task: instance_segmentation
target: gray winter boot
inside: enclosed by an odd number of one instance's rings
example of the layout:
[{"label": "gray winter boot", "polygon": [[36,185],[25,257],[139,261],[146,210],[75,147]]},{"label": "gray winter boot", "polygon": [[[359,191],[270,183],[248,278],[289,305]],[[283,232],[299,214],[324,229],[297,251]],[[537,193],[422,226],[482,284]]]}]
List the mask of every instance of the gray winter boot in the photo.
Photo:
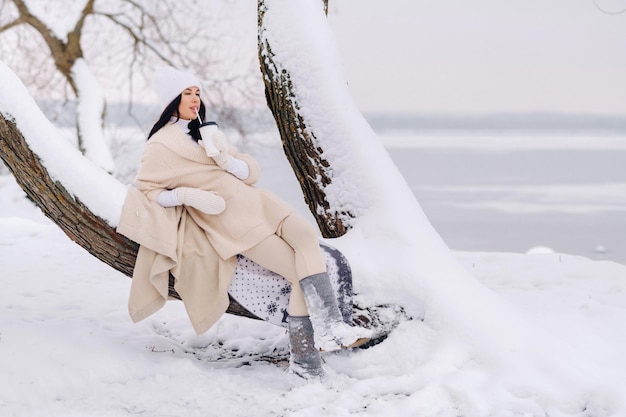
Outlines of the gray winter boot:
[{"label": "gray winter boot", "polygon": [[313,329],[309,316],[289,316],[288,321],[288,329],[290,344],[290,372],[294,373],[306,379],[324,376],[324,372],[321,366],[321,359],[319,351],[315,348]]},{"label": "gray winter boot", "polygon": [[339,309],[337,299],[327,273],[322,273],[309,276],[301,280],[300,283],[315,332],[315,338],[316,344],[321,350],[326,351],[338,350],[343,348],[360,346],[370,340],[372,336],[372,331],[364,328],[351,326],[345,323]]}]

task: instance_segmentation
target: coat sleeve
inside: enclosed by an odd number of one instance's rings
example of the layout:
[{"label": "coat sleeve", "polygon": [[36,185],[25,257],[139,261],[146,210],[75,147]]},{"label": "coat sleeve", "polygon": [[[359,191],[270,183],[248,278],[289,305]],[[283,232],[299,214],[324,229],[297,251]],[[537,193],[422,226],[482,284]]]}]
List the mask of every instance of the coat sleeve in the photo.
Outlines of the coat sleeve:
[{"label": "coat sleeve", "polygon": [[132,240],[149,249],[165,256],[177,262],[177,227],[182,211],[181,207],[163,208],[158,204],[149,200],[144,194],[129,184],[125,201],[116,231]]},{"label": "coat sleeve", "polygon": [[170,190],[178,187],[178,176],[176,172],[163,158],[163,152],[166,148],[162,145],[158,143],[148,144],[143,152],[140,165],[136,179],[136,187],[146,195],[151,201],[157,201],[157,197],[163,190]]}]

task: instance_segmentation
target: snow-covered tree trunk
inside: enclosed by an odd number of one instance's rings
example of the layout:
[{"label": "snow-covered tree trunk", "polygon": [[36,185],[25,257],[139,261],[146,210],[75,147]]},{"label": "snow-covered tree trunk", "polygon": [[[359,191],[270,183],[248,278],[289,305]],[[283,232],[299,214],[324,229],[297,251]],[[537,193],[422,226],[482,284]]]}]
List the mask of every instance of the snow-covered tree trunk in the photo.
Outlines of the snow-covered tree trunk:
[{"label": "snow-covered tree trunk", "polygon": [[0,114],[0,156],[14,176],[21,187],[32,201],[75,242],[102,261],[127,275],[132,275],[138,245],[119,234],[101,218],[95,214],[77,198],[71,194],[61,182],[53,180],[38,155],[32,151],[15,122]]},{"label": "snow-covered tree trunk", "polygon": [[76,111],[77,117],[77,128],[79,144],[79,148],[87,158],[93,161],[108,172],[115,172],[115,163],[105,138],[104,131],[104,121],[106,110],[106,103],[104,93],[99,83],[84,58],[79,58],[74,63],[71,69],[71,78],[76,89],[77,105]]},{"label": "snow-covered tree trunk", "polygon": [[[273,114],[280,133],[285,153],[299,181],[306,201],[317,222],[322,235],[330,238],[342,236],[346,231],[349,223],[348,219],[354,217],[354,213],[331,206],[326,196],[325,187],[333,182],[332,168],[323,155],[323,151],[316,140],[316,133],[307,124],[300,111],[299,101],[289,71],[276,59],[273,49],[271,36],[267,36],[267,29],[264,17],[267,10],[266,1],[258,0],[259,33],[258,46],[259,60],[265,86],[267,103]],[[327,10],[327,2],[320,1],[320,6]]]},{"label": "snow-covered tree trunk", "polygon": [[[415,283],[427,283],[439,273],[464,279],[457,262],[424,214],[412,191],[354,102],[345,79],[335,38],[327,18],[323,0],[258,0],[258,52],[266,90],[266,97],[279,129],[285,153],[301,185],[305,199],[318,224],[323,236],[337,238],[332,241],[354,264],[356,289],[363,293],[372,291],[379,301],[418,306],[421,295]],[[343,243],[358,240],[358,245]],[[411,314],[421,314],[418,307]]]},{"label": "snow-covered tree trunk", "polygon": [[[384,148],[354,103],[345,80],[335,39],[325,14],[327,4],[321,0],[303,0],[296,3],[285,0],[258,0],[258,53],[265,86],[267,101],[276,121],[286,155],[300,183],[306,201],[324,237],[341,237],[358,224],[363,225],[375,214],[376,228],[382,235],[395,236],[405,241],[407,247],[414,247],[416,235],[420,233],[422,241],[440,253],[448,253],[447,249],[424,215],[411,190]],[[397,219],[407,219],[407,224],[414,225],[418,221],[419,231],[404,225]]]}]

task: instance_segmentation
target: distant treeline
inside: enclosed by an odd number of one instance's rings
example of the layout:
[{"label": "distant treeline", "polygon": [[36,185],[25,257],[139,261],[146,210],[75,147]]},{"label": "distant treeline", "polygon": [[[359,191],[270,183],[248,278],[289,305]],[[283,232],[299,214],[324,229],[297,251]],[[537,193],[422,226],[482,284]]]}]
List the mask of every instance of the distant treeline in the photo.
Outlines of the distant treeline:
[{"label": "distant treeline", "polygon": [[[470,115],[456,114],[416,114],[394,113],[363,113],[366,119],[375,131],[380,132],[395,130],[417,131],[424,130],[531,130],[554,131],[603,131],[621,133],[626,133],[626,115],[606,115],[555,113],[513,113]],[[114,103],[107,106],[106,124],[121,126],[139,126],[148,130],[159,116],[160,108],[152,104],[134,103],[130,107],[128,103]],[[231,109],[230,114],[248,129],[267,129],[274,128],[271,113],[265,108],[257,109]],[[75,126],[75,116],[73,102],[49,101],[38,102],[45,114],[58,126]],[[211,118],[211,110],[207,109]]]},{"label": "distant treeline", "polygon": [[364,115],[375,131],[404,130],[416,131],[423,130],[531,130],[554,131],[576,131],[580,130],[607,131],[626,133],[626,113],[622,116],[582,114],[550,113],[518,113],[496,114],[468,115],[434,114],[435,115],[384,113],[370,113]]}]

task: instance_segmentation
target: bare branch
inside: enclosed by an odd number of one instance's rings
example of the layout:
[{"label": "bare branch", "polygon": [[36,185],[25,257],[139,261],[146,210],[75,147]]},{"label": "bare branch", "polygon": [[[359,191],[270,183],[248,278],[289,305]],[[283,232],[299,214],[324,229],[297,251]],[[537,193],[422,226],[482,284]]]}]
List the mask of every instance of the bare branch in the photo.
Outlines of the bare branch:
[{"label": "bare branch", "polygon": [[593,0],[593,2],[596,8],[601,12],[608,15],[617,15],[621,14],[626,13],[626,8],[623,9],[615,12],[608,11],[604,9],[598,4],[597,0]]},{"label": "bare branch", "polygon": [[18,18],[2,26],[0,26],[0,33],[1,33],[19,25],[25,22],[20,18]]},{"label": "bare branch", "polygon": [[18,10],[21,19],[27,24],[37,31],[41,35],[48,46],[57,68],[63,74],[75,93],[77,92],[76,87],[70,75],[71,69],[76,59],[83,56],[80,47],[80,36],[74,42],[71,48],[55,35],[52,31],[43,21],[32,14],[23,0],[13,0],[14,3]]},{"label": "bare branch", "polygon": [[170,65],[174,65],[174,64],[167,55],[162,53],[160,49],[163,49],[163,45],[171,54],[176,54],[176,51],[171,48],[168,44],[159,44],[160,47],[153,45],[142,35],[141,31],[136,32],[134,28],[118,19],[114,15],[105,13],[95,13],[106,18],[121,28],[130,36],[133,41],[133,48],[136,52],[140,46],[144,46],[158,57],[164,62]]},{"label": "bare branch", "polygon": [[46,25],[45,23],[31,13],[26,4],[23,0],[13,0],[13,2],[17,8],[20,16],[20,18],[23,22],[28,24],[40,33],[48,43],[52,40],[59,41],[58,39]]},{"label": "bare branch", "polygon": [[76,24],[71,34],[80,39],[80,35],[82,32],[86,18],[94,12],[94,4],[95,0],[89,0],[85,5],[81,13],[81,15]]}]

